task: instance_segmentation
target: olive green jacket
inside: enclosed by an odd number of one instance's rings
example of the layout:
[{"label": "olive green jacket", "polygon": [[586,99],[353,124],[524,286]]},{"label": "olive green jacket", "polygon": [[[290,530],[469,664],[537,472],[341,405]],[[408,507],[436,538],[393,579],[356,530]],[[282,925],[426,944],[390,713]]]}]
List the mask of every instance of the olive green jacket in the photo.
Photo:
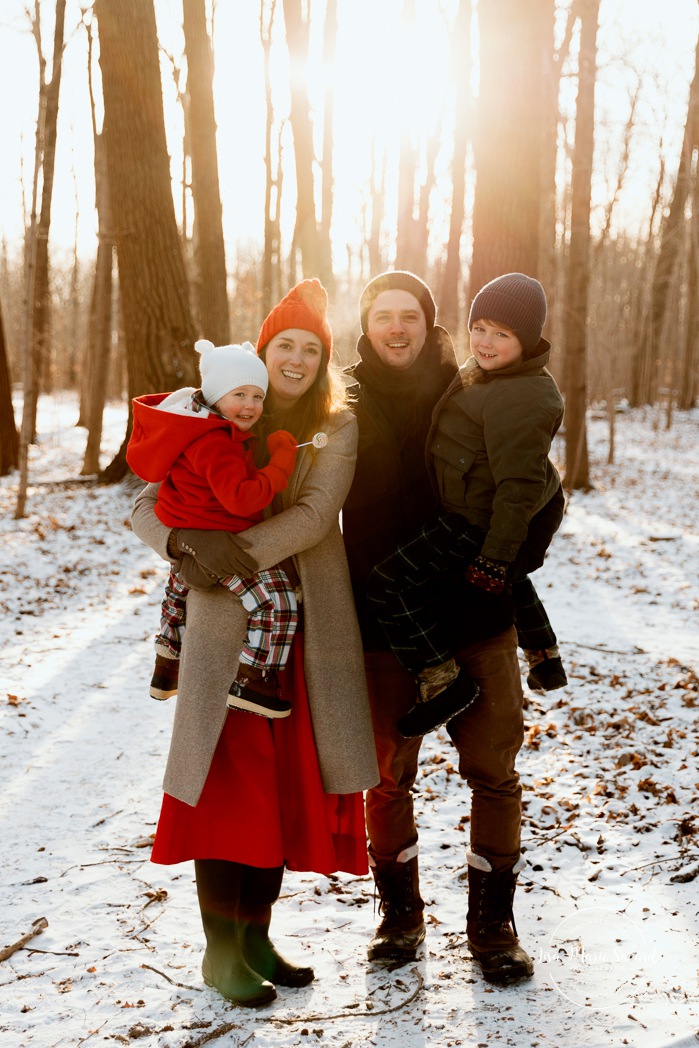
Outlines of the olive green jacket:
[{"label": "olive green jacket", "polygon": [[560,476],[548,456],[553,438],[563,420],[563,400],[554,378],[546,368],[550,354],[550,344],[542,338],[535,357],[493,372],[484,372],[472,356],[466,361],[435,409],[426,450],[444,510],[457,512],[486,534],[481,553],[490,559],[512,562],[526,537],[530,520],[550,500],[560,486]]}]

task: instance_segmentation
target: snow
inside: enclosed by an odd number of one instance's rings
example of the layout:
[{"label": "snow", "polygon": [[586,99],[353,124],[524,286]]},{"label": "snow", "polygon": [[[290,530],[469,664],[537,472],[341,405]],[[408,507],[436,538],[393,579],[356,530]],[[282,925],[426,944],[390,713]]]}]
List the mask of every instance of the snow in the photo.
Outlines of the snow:
[{"label": "snow", "polygon": [[[133,483],[104,488],[79,479],[85,438],[71,394],[40,401],[38,446],[32,448],[27,517],[14,521],[17,476],[0,479],[0,533],[5,567],[0,593],[0,767],[3,906],[0,912],[0,942],[13,944],[42,916],[49,927],[0,964],[0,1044],[13,1048],[137,1043],[145,1048],[183,1048],[198,1045],[417,1048],[427,1045],[614,1046],[661,1048],[699,1043],[699,765],[699,609],[698,576],[699,412],[677,414],[669,431],[650,409],[617,417],[615,466],[607,466],[607,422],[591,417],[589,435],[594,491],[574,494],[546,563],[535,579],[556,627],[570,679],[568,688],[545,695],[527,693],[527,738],[518,763],[524,786],[526,870],[521,875],[514,906],[520,938],[536,962],[534,980],[504,990],[486,985],[465,947],[465,855],[468,836],[469,789],[454,770],[455,754],[443,730],[425,741],[416,792],[428,937],[417,963],[392,969],[367,964],[364,953],[377,919],[369,878],[288,874],[272,928],[284,953],[315,966],[317,981],[303,990],[280,989],[277,1002],[254,1013],[232,1006],[202,984],[200,972],[202,941],[190,863],[166,869],[148,862],[174,705],[147,698],[164,565],[129,530]],[[125,422],[124,405],[110,405],[105,418],[105,463],[120,444]]]}]

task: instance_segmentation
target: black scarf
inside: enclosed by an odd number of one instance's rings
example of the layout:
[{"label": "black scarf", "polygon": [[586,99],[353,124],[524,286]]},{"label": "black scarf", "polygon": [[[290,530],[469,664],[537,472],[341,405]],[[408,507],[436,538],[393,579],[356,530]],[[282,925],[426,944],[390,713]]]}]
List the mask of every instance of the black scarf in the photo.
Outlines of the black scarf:
[{"label": "black scarf", "polygon": [[424,346],[415,362],[408,368],[398,369],[384,363],[373,348],[367,336],[361,335],[357,345],[360,361],[353,369],[354,375],[379,408],[402,446],[411,442],[420,443],[422,451],[434,406],[458,370],[453,344],[447,330],[436,325],[427,335]]}]

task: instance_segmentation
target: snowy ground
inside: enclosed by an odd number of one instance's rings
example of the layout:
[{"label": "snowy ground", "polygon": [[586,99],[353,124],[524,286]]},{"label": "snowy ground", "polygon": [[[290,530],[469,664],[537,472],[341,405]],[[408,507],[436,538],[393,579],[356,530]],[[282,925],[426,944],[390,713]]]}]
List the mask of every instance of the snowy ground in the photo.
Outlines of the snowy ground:
[{"label": "snowy ground", "polygon": [[[465,847],[468,837],[469,791],[453,770],[454,753],[444,733],[426,740],[416,795],[421,824],[421,862],[429,932],[420,962],[393,970],[367,965],[364,952],[375,922],[372,883],[364,878],[288,875],[274,927],[284,950],[316,967],[317,981],[302,991],[280,990],[277,1002],[255,1014],[233,1007],[201,983],[201,944],[191,864],[167,869],[148,864],[173,707],[146,696],[164,567],[129,531],[133,487],[100,488],[77,480],[85,441],[71,396],[42,401],[26,518],[15,522],[16,476],[0,480],[2,575],[0,586],[0,769],[3,904],[0,913],[0,943],[13,944],[43,916],[48,928],[0,964],[0,1045],[17,1048],[139,1043],[144,1048],[216,1045],[418,1048],[429,1045],[618,1046],[649,1048],[696,1044],[699,1025],[699,620],[697,504],[699,493],[699,412],[677,417],[668,433],[648,411],[618,417],[617,466],[606,466],[606,423],[592,419],[589,432],[595,491],[574,496],[538,582],[558,631],[571,682],[564,691],[529,697],[527,741],[519,762],[526,798],[524,839],[529,866],[521,878],[515,906],[520,937],[537,963],[532,982],[504,990],[486,986],[465,950]],[[117,450],[123,431],[124,409],[116,405],[106,417],[106,453]]]}]

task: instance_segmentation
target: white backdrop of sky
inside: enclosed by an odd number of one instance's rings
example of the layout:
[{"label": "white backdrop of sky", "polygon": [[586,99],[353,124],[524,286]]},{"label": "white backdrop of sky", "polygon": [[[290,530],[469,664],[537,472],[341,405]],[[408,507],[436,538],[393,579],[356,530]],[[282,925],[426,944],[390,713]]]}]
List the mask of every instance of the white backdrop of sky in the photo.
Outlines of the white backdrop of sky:
[{"label": "white backdrop of sky", "polygon": [[[457,0],[417,0],[416,33],[408,35],[401,20],[402,0],[339,0],[337,54],[333,70],[325,69],[319,57],[313,62],[309,87],[317,123],[322,121],[322,91],[325,78],[331,76],[335,92],[335,203],[333,239],[341,258],[347,243],[358,244],[373,145],[388,156],[387,183],[395,169],[399,136],[404,127],[416,134],[433,126],[446,103],[445,129],[453,126],[449,106],[449,30]],[[621,140],[636,82],[641,84],[628,176],[617,221],[634,233],[643,230],[662,154],[670,182],[676,171],[699,30],[698,0],[601,0],[596,125],[596,171],[593,201],[601,210],[616,179]],[[259,2],[236,3],[218,0],[215,11],[215,99],[225,235],[231,251],[262,239],[264,204],[264,101],[262,52],[259,35]],[[95,248],[93,157],[87,81],[86,33],[81,24],[81,0],[68,0],[51,237],[53,250],[71,250],[76,235],[80,255],[91,257]],[[20,250],[23,232],[23,200],[29,202],[37,110],[38,72],[36,45],[30,33],[25,0],[2,0],[0,7],[0,86],[3,159],[0,169],[0,232],[12,255]],[[163,55],[164,105],[173,179],[180,180],[182,123],[169,60]],[[155,0],[160,45],[179,64],[183,49],[180,0]],[[288,66],[280,1],[275,25],[272,70],[275,105],[278,118],[288,112]],[[439,237],[451,192],[448,166],[451,152],[448,143],[441,153],[431,215],[433,228]],[[284,229],[289,233],[293,220],[294,182],[290,134],[285,139]],[[42,0],[43,43],[50,70],[54,4]],[[312,53],[320,57],[324,2],[314,0]],[[176,184],[174,192],[177,207],[182,193]],[[574,99],[575,83],[571,80],[570,101]]]}]

